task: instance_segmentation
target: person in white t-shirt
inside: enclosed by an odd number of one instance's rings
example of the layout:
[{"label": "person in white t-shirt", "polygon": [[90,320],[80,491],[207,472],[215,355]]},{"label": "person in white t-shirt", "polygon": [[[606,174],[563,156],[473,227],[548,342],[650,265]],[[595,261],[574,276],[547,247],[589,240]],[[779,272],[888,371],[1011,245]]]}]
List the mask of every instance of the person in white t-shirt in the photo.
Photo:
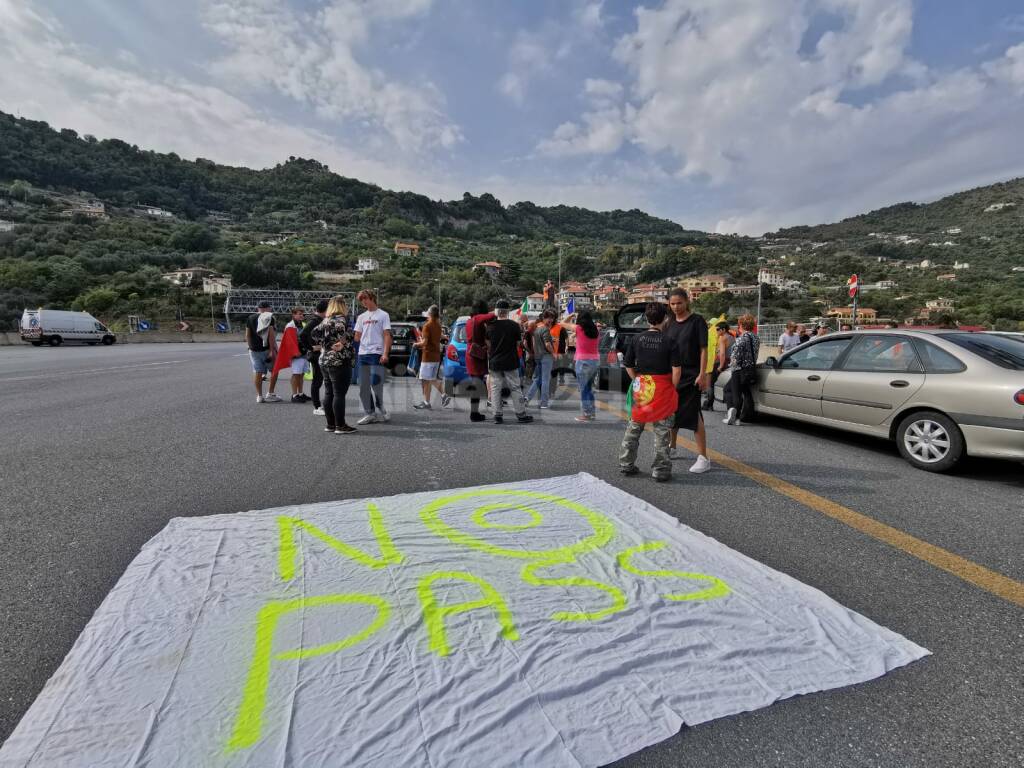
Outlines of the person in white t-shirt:
[{"label": "person in white t-shirt", "polygon": [[786,324],[785,332],[780,336],[778,345],[781,347],[781,351],[784,353],[800,344],[800,338],[797,332],[797,327],[795,323],[791,321]]},{"label": "person in white t-shirt", "polygon": [[357,298],[366,310],[357,317],[354,325],[355,339],[359,346],[359,353],[357,363],[360,369],[359,373],[360,399],[365,416],[356,423],[363,425],[390,420],[390,416],[383,407],[383,392],[384,370],[388,363],[392,340],[391,324],[389,314],[378,307],[374,290],[361,290]]}]

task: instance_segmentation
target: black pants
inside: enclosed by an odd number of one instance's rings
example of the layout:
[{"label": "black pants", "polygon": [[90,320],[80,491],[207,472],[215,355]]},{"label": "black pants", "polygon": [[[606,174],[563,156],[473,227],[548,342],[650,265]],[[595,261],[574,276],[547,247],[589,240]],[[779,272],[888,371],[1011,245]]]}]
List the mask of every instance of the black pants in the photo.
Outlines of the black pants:
[{"label": "black pants", "polygon": [[352,371],[351,363],[341,366],[332,366],[323,368],[324,374],[325,396],[323,404],[328,427],[340,427],[345,426],[345,398],[351,383]]},{"label": "black pants", "polygon": [[709,384],[705,394],[703,407],[708,410],[713,410],[713,406],[715,402],[715,385],[721,374],[717,361],[716,361],[712,371],[709,376]]},{"label": "black pants", "polygon": [[729,383],[731,391],[731,401],[728,407],[737,409],[738,417],[741,421],[752,421],[754,416],[754,402],[751,390],[755,377],[754,371],[745,372],[740,370],[734,370]]},{"label": "black pants", "polygon": [[311,395],[314,408],[321,408],[320,389],[324,382],[324,374],[321,368],[318,355],[314,354],[310,362],[313,374],[311,390]]}]

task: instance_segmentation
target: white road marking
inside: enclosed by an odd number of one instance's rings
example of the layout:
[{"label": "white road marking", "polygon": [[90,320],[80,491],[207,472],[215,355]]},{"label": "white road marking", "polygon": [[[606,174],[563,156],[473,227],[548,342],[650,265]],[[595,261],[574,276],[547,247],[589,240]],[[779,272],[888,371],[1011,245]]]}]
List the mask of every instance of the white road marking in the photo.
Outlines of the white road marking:
[{"label": "white road marking", "polygon": [[49,373],[30,376],[7,378],[0,378],[0,383],[21,381],[38,379],[79,375],[145,368],[189,362],[186,360],[173,360],[150,363],[125,366],[116,366],[94,369],[63,371],[55,371]]}]

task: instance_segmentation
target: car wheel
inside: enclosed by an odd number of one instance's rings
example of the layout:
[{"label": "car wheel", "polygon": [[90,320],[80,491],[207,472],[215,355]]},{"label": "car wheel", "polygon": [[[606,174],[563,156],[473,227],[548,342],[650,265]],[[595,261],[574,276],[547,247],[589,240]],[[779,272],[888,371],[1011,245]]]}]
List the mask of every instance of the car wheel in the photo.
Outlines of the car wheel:
[{"label": "car wheel", "polygon": [[60,346],[63,342],[62,337],[58,336],[51,336],[48,340],[49,346],[55,347]]},{"label": "car wheel", "polygon": [[116,340],[114,336],[105,336],[102,341],[103,344],[108,346],[114,344]]},{"label": "car wheel", "polygon": [[901,422],[896,437],[898,448],[904,459],[917,468],[933,472],[942,472],[950,470],[960,461],[964,453],[964,442],[961,432],[953,421],[943,414],[932,411],[922,411],[910,415]]}]

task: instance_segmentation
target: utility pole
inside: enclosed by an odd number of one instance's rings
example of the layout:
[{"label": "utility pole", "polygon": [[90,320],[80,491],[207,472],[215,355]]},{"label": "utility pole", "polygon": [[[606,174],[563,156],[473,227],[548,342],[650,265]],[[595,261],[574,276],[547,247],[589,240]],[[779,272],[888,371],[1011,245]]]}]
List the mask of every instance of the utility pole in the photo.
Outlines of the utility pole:
[{"label": "utility pole", "polygon": [[758,285],[757,306],[756,317],[756,321],[755,328],[759,328],[761,323],[762,299],[762,288],[763,284],[759,280]]}]

